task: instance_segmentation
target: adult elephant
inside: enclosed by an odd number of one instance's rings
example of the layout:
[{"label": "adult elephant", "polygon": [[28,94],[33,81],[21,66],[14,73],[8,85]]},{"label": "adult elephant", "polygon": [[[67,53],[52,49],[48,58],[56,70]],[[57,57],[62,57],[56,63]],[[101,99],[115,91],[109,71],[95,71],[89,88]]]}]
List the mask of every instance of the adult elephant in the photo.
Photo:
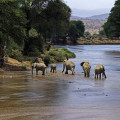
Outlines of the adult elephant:
[{"label": "adult elephant", "polygon": [[90,72],[91,66],[89,62],[82,62],[80,65],[82,66],[84,73],[84,77],[89,77],[90,76]]},{"label": "adult elephant", "polygon": [[75,71],[74,73],[75,66],[74,62],[73,62],[69,60],[64,60],[63,67],[63,71],[61,72],[64,72],[66,66],[66,70],[65,74],[68,74],[68,70],[71,70],[72,71],[72,75],[74,75]]},{"label": "adult elephant", "polygon": [[[39,70],[42,71],[42,75],[45,75],[45,71],[47,67],[46,66],[44,63],[33,63],[32,66],[32,75],[33,73],[33,69],[36,68],[36,75],[38,75],[38,72]],[[46,70],[46,72],[47,72],[47,71]]]},{"label": "adult elephant", "polygon": [[101,80],[101,75],[105,77],[106,78],[105,70],[104,65],[96,65],[95,68],[95,78],[96,80],[96,76],[98,80],[98,76]]}]

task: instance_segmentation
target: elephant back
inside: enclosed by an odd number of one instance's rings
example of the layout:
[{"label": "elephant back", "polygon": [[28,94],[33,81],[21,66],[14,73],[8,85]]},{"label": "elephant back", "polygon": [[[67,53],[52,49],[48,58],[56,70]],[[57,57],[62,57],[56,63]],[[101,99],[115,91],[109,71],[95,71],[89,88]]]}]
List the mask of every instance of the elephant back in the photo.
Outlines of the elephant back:
[{"label": "elephant back", "polygon": [[53,68],[56,68],[56,64],[51,64],[52,69]]},{"label": "elephant back", "polygon": [[88,63],[90,62],[86,62],[83,64],[83,68],[86,69],[90,69],[91,67],[92,66]]},{"label": "elephant back", "polygon": [[74,62],[67,60],[66,59],[65,64],[67,68],[68,69],[75,68],[75,66]]},{"label": "elephant back", "polygon": [[104,65],[96,65],[95,68],[95,72],[102,73],[104,71],[105,71]]},{"label": "elephant back", "polygon": [[46,69],[46,65],[43,63],[38,63],[37,62],[36,67],[45,67]]}]

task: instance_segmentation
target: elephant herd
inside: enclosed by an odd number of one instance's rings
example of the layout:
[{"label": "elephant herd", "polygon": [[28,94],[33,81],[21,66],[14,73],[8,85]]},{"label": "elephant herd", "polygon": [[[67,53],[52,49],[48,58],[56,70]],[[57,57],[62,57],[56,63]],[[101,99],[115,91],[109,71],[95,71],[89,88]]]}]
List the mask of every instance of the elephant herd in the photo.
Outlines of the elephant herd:
[{"label": "elephant herd", "polygon": [[[32,62],[32,73],[33,75],[33,70],[35,67],[36,71],[36,75],[38,75],[38,72],[39,70],[42,71],[42,75],[45,75],[45,70],[47,73],[47,65],[45,65],[44,61],[40,58],[37,57],[34,62],[33,64]],[[62,74],[66,68],[65,74],[68,74],[68,70],[72,71],[72,75],[76,74],[75,73],[74,71],[75,69],[75,63],[67,59],[63,61],[63,69]],[[98,78],[96,79],[100,78],[104,76],[106,78],[105,70],[104,65],[96,65],[94,70],[95,74],[95,79]],[[84,72],[84,77],[88,77],[90,76],[90,72],[91,66],[89,62],[83,62],[79,65],[81,65]],[[57,72],[56,69],[57,65],[56,67],[56,64],[51,64],[51,68],[50,72]]]}]

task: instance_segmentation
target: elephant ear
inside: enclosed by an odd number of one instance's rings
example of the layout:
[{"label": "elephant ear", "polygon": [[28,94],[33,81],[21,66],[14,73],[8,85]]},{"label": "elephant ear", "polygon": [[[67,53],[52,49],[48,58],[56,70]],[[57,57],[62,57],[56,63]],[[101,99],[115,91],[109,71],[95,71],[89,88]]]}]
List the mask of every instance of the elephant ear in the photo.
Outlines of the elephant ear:
[{"label": "elephant ear", "polygon": [[82,65],[86,62],[83,62],[79,65],[84,66]]}]

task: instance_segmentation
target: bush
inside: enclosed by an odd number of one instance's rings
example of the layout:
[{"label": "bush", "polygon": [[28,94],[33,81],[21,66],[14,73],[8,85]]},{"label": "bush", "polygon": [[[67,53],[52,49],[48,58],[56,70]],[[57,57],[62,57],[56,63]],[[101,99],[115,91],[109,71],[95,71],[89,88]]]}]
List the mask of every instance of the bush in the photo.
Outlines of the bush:
[{"label": "bush", "polygon": [[71,58],[75,58],[76,56],[74,53],[65,48],[63,48],[59,50],[63,52],[61,53],[66,57]]},{"label": "bush", "polygon": [[40,55],[40,51],[34,46],[31,46],[31,49],[29,49],[29,54],[27,55],[34,57],[38,57]]},{"label": "bush", "polygon": [[62,62],[64,59],[69,58],[75,58],[76,57],[74,53],[70,52],[68,49],[64,48],[60,49],[56,49],[58,50],[54,49],[56,50],[52,49],[50,50],[48,54],[49,57],[50,55],[50,61]]},{"label": "bush", "polygon": [[18,61],[22,61],[23,60],[23,56],[21,51],[17,49],[13,50],[15,49],[12,49],[10,54],[10,58],[11,57],[18,60]]},{"label": "bush", "polygon": [[22,70],[27,70],[27,68],[24,64],[24,66],[21,66]]}]

